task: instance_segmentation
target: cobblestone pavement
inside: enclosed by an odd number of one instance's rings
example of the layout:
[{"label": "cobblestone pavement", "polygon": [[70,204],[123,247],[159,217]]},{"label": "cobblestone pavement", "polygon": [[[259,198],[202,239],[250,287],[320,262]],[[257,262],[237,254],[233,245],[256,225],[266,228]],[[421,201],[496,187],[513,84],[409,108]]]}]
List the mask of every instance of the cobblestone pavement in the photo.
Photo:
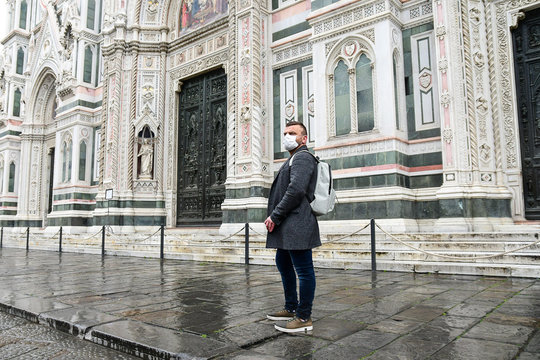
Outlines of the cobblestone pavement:
[{"label": "cobblestone pavement", "polygon": [[[264,314],[282,307],[283,299],[280,277],[275,267],[124,257],[38,251],[3,248],[0,252],[0,310],[52,326],[90,341],[134,354],[166,358],[263,359],[479,359],[540,359],[540,279],[503,278],[386,272],[351,270],[317,269],[317,288],[313,311],[314,331],[306,334],[292,335],[278,333]],[[38,349],[40,337],[34,336],[36,324],[23,324],[19,318],[10,318],[9,323],[21,340],[14,348]],[[59,344],[81,343],[76,336],[54,332],[53,341],[42,349],[71,349],[54,343],[58,338]],[[5,358],[2,351],[11,351],[6,339],[11,329],[0,328],[0,358]],[[94,359],[93,345],[75,357],[66,356],[58,358]],[[108,354],[96,356],[107,359]]]},{"label": "cobblestone pavement", "polygon": [[28,360],[33,359],[38,360],[51,359],[58,360],[91,359],[99,360],[106,359],[138,359],[138,358],[85,341],[78,338],[43,325],[32,323],[27,320],[4,313],[0,313],[0,359],[5,359]]}]

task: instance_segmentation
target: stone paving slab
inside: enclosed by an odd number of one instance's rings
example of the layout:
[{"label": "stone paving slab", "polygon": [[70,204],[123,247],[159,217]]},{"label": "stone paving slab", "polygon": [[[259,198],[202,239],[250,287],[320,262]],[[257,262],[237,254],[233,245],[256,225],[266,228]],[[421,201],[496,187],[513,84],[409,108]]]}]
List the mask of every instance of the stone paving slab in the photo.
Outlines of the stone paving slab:
[{"label": "stone paving slab", "polygon": [[[281,279],[275,267],[142,258],[36,251],[2,248],[0,252],[0,309],[84,338],[90,341],[140,357],[198,359],[353,359],[537,359],[540,352],[540,279],[506,278],[326,269],[316,269],[317,287],[313,310],[314,331],[304,334],[281,334],[264,315],[283,306]],[[48,341],[43,334],[37,342],[29,327],[19,326],[19,336],[31,339],[18,347],[8,341],[10,328],[19,325],[15,322],[8,322],[0,340],[0,359],[4,353],[19,359],[25,352],[37,354],[39,341]]]},{"label": "stone paving slab", "polygon": [[98,344],[107,344],[107,346],[133,355],[144,354],[149,357],[152,356],[159,358],[181,358],[204,359],[218,356],[237,350],[237,348],[220,341],[194,334],[175,331],[131,320],[123,320],[107,324],[97,326],[86,335],[86,339]]},{"label": "stone paving slab", "polygon": [[89,329],[97,325],[112,322],[122,318],[86,308],[68,308],[65,309],[42,313],[39,316],[39,322],[47,324],[54,328],[76,336],[86,334]]},{"label": "stone paving slab", "polygon": [[14,298],[0,302],[0,308],[4,311],[11,314],[22,317],[31,321],[37,322],[40,314],[49,311],[68,308],[71,306],[53,300],[35,297],[24,297],[22,298]]}]

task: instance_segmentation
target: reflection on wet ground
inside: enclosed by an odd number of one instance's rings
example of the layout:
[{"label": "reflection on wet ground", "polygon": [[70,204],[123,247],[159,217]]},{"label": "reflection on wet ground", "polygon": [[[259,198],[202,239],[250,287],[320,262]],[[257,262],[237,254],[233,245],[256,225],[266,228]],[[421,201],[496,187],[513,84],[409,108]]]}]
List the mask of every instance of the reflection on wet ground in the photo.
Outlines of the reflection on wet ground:
[{"label": "reflection on wet ground", "polygon": [[[372,359],[514,359],[540,359],[540,283],[538,279],[500,278],[470,276],[380,272],[352,270],[317,269],[317,291],[313,309],[314,331],[308,334],[288,335],[276,332],[271,321],[265,319],[266,313],[281,308],[283,300],[281,282],[276,267],[169,260],[30,251],[2,248],[0,252],[0,310],[49,325],[99,344],[104,344],[131,354],[142,353],[159,358],[166,358],[174,354],[191,358],[245,359],[357,359],[365,357]],[[0,333],[0,359],[4,344]]]}]

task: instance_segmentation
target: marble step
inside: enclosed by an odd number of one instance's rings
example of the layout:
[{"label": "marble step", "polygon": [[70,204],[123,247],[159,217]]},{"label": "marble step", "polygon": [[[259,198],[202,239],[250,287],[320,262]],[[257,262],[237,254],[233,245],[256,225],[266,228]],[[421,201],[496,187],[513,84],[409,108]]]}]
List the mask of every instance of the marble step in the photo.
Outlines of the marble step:
[{"label": "marble step", "polygon": [[[416,242],[410,241],[406,242],[425,251],[444,253],[471,254],[494,254],[513,250],[529,244],[530,242],[495,243],[487,242],[478,243],[456,242]],[[166,241],[165,248],[168,253],[174,252],[191,253],[195,252],[232,254],[243,253],[244,249],[244,241],[226,242],[185,243],[181,244],[176,242]],[[346,256],[363,256],[370,253],[370,243],[364,242],[326,243],[317,250],[322,253],[330,251],[336,253],[349,254]],[[151,243],[138,243],[125,239],[124,241],[110,240],[106,242],[106,250],[119,249],[137,251],[151,251],[159,247],[159,242],[155,240]],[[387,254],[418,253],[421,257],[425,255],[402,244],[389,240],[377,242],[377,253],[381,256],[390,256]],[[88,247],[101,247],[101,241],[72,241],[66,238],[63,242],[63,250],[67,251],[69,247],[81,248]],[[43,241],[35,240],[30,243],[30,248],[52,250],[58,250],[58,242],[53,243],[48,240]],[[514,255],[526,256],[540,255],[540,243],[520,251]],[[250,252],[266,251],[264,241],[250,243]],[[18,241],[18,247],[25,247],[25,242]]]}]

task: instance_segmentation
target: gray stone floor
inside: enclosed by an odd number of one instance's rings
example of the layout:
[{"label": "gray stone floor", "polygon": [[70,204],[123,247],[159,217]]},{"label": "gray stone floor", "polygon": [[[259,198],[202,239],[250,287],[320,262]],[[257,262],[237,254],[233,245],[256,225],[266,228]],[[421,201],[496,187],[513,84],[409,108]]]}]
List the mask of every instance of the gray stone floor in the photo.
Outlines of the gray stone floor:
[{"label": "gray stone floor", "polygon": [[[281,334],[274,330],[272,321],[265,320],[265,313],[281,308],[283,300],[280,278],[274,267],[151,259],[37,251],[3,248],[0,252],[0,310],[53,327],[87,340],[135,355],[159,358],[277,359],[540,359],[540,283],[539,279],[501,278],[384,272],[349,270],[317,269],[317,288],[313,311],[314,329],[312,333],[296,335]],[[0,359],[9,358],[9,343],[4,340],[4,330],[0,329]],[[81,354],[77,359],[92,359],[96,356],[88,350],[88,355]],[[33,331],[22,332],[18,334],[32,341]]]}]

